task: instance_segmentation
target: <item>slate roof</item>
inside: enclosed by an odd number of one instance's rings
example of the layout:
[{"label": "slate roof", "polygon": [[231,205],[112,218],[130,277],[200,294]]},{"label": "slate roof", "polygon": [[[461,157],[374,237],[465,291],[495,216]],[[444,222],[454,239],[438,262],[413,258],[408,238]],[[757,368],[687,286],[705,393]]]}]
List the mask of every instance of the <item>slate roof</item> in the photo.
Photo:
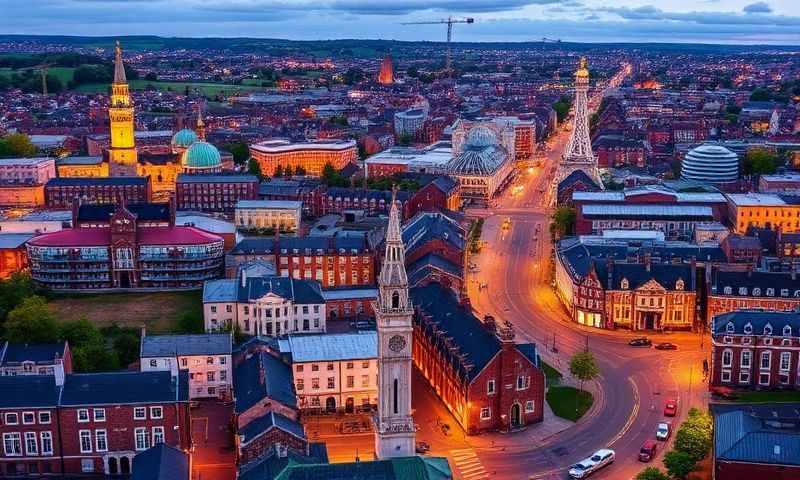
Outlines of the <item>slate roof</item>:
[{"label": "slate roof", "polygon": [[227,333],[205,333],[207,334],[146,335],[141,338],[140,358],[175,356],[218,355],[230,355],[232,350],[232,342],[231,335]]},{"label": "slate roof", "polygon": [[149,177],[129,176],[119,176],[115,177],[59,177],[51,178],[45,186],[49,188],[54,187],[81,186],[98,185],[130,186],[146,186],[149,180]]},{"label": "slate roof", "polygon": [[[392,192],[388,190],[378,190],[357,188],[335,187],[327,188],[326,196],[334,199],[339,198],[355,198],[379,201],[384,200],[387,207],[391,202]],[[397,191],[397,200],[403,203],[407,201],[411,195],[408,191]]]},{"label": "slate roof", "polygon": [[[137,221],[169,221],[171,217],[169,203],[131,203],[126,205],[126,209],[137,216]],[[84,204],[79,207],[78,214],[78,221],[109,221],[116,210],[118,206],[111,204]]]},{"label": "slate roof", "polygon": [[34,236],[34,234],[22,233],[0,233],[0,249],[15,249],[24,246],[25,243]]},{"label": "slate roof", "polygon": [[289,465],[304,464],[326,464],[328,461],[327,451],[324,443],[309,443],[309,455],[302,455],[294,451],[288,450],[286,456],[278,456],[273,449],[255,460],[239,467],[237,480],[275,480]]},{"label": "slate roof", "polygon": [[374,287],[368,286],[363,287],[356,286],[352,287],[342,287],[331,289],[322,290],[322,294],[326,301],[332,301],[350,299],[376,299],[378,294],[378,289]]},{"label": "slate roof", "polygon": [[272,399],[292,408],[296,407],[297,401],[293,386],[291,369],[288,365],[266,352],[256,352],[247,355],[246,359],[235,367],[234,374],[234,389],[236,413],[243,413],[261,401],[267,399]]},{"label": "slate roof", "polygon": [[189,459],[188,454],[177,448],[164,443],[160,443],[136,455],[133,460],[132,476],[130,480],[189,480],[190,476]]},{"label": "slate roof", "polygon": [[55,377],[51,375],[21,375],[19,376],[0,376],[0,409],[6,408],[35,407],[56,407],[59,403],[59,396],[62,388],[55,385]]},{"label": "slate roof", "polygon": [[516,346],[517,350],[521,353],[533,364],[538,368],[541,368],[541,362],[536,345],[531,343],[525,344],[517,344]]},{"label": "slate roof", "polygon": [[[742,310],[725,313],[717,316],[712,319],[712,332],[715,334],[724,334],[729,333],[742,335],[747,333],[744,332],[745,326],[749,324],[752,328],[751,334],[760,335],[764,333],[765,326],[770,325],[774,336],[800,337],[800,314],[793,312],[777,312],[758,310]],[[788,326],[792,332],[788,335],[783,335],[784,328]],[[728,330],[728,324],[733,325],[733,331]]]},{"label": "slate roof", "polygon": [[445,175],[441,175],[436,177],[431,183],[437,187],[441,191],[446,194],[450,193],[457,188],[459,184],[456,180],[451,177]]},{"label": "slate roof", "polygon": [[272,293],[286,299],[290,299],[295,304],[324,304],[325,302],[319,282],[314,280],[296,279],[291,277],[270,276],[266,277],[253,277],[247,278],[245,285],[241,286],[241,282],[237,282],[238,288],[238,302],[246,302],[252,299],[260,298],[269,293]]},{"label": "slate roof", "polygon": [[330,464],[301,464],[291,465],[275,479],[277,480],[448,480],[452,478],[452,474],[446,458],[440,457],[430,457],[414,456],[383,460]]},{"label": "slate roof", "polygon": [[177,176],[176,183],[258,183],[259,181],[257,177],[253,175],[243,174],[186,174],[182,173]]},{"label": "slate roof", "polygon": [[409,285],[415,286],[429,277],[435,272],[442,272],[450,276],[463,279],[463,272],[460,267],[441,256],[431,252],[422,257],[412,264],[407,267]]},{"label": "slate roof", "polygon": [[593,191],[599,191],[600,188],[591,177],[582,170],[578,169],[573,171],[558,184],[557,191],[560,193],[574,184],[581,183],[589,187]]},{"label": "slate roof", "polygon": [[259,437],[273,428],[278,428],[302,439],[306,439],[304,428],[302,424],[274,411],[270,411],[263,415],[252,420],[243,428],[239,430],[240,435],[244,436],[243,444],[249,443]]},{"label": "slate roof", "polygon": [[18,365],[25,361],[31,361],[37,364],[52,364],[57,356],[63,358],[66,348],[66,342],[47,344],[15,344],[6,342],[0,345],[0,366]]},{"label": "slate roof", "polygon": [[[773,289],[773,297],[800,297],[800,274],[792,278],[792,272],[778,272],[758,271],[746,272],[714,269],[711,274],[711,289],[709,294],[714,295],[753,296],[768,297],[766,289]],[[731,293],[725,293],[725,287],[731,287]],[[761,291],[757,296],[753,291],[757,288]],[[743,288],[745,293],[739,292]]]},{"label": "slate roof", "polygon": [[[337,252],[343,248],[348,254],[354,251],[361,253],[367,251],[363,237],[326,237],[309,236],[305,237],[280,237],[278,244],[278,250],[287,250],[287,254],[292,253],[295,249],[302,253],[309,249],[312,254],[321,249],[324,253]],[[232,250],[231,254],[276,254],[276,246],[274,237],[261,237],[257,238],[246,238],[240,241]]]},{"label": "slate roof", "polygon": [[436,239],[447,241],[459,250],[463,250],[465,246],[465,241],[466,231],[455,220],[439,212],[420,212],[404,224],[402,230],[402,236],[406,253],[410,252],[430,241]]},{"label": "slate roof", "polygon": [[651,263],[649,269],[645,263],[612,263],[611,268],[611,278],[609,279],[608,264],[604,261],[595,261],[594,265],[598,278],[604,289],[609,290],[620,290],[622,278],[627,279],[629,284],[628,290],[635,290],[653,279],[668,291],[676,290],[676,284],[679,279],[684,281],[684,291],[694,291],[696,287],[695,276],[692,271],[691,265],[682,263],[678,264],[668,263]]},{"label": "slate roof", "polygon": [[350,360],[373,359],[377,358],[377,333],[373,331],[364,331],[356,333],[295,335],[290,335],[285,339],[279,339],[281,354],[290,353],[293,363],[318,362]]},{"label": "slate roof", "polygon": [[712,413],[714,417],[714,451],[717,461],[766,464],[767,465],[800,466],[800,404],[791,404],[729,405],[731,406],[712,405]]},{"label": "slate roof", "polygon": [[715,219],[711,207],[705,206],[663,205],[637,204],[633,205],[629,204],[585,204],[580,207],[583,216],[587,218],[630,218],[639,219],[639,217],[657,217],[663,219],[675,219],[690,220],[694,219],[711,220]]},{"label": "slate roof", "polygon": [[178,378],[173,379],[169,371],[151,371],[147,372],[129,371],[123,371],[103,373],[73,374],[66,376],[60,403],[65,406],[116,404],[157,403],[183,401],[188,401],[188,370],[180,370]]}]

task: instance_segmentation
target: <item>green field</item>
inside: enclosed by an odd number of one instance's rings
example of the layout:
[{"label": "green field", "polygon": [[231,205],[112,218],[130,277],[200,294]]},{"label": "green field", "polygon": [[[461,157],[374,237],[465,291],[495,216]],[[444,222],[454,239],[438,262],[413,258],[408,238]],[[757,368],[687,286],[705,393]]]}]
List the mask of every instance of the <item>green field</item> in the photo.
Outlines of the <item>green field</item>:
[{"label": "green field", "polygon": [[[156,81],[150,81],[142,79],[129,81],[131,89],[136,90],[143,90],[151,87],[164,91],[183,92],[188,85],[190,89],[198,89],[205,97],[215,97],[216,95],[227,96],[254,91],[263,91],[267,89],[255,86],[208,83],[174,82]],[[106,84],[85,84],[79,86],[76,90],[81,92],[90,93],[105,93],[110,86]]]},{"label": "green field", "polygon": [[562,378],[562,374],[550,365],[545,362],[542,362],[542,369],[545,375],[546,381],[548,386],[554,386],[559,384]]},{"label": "green field", "polygon": [[574,422],[581,418],[589,409],[593,403],[593,397],[591,393],[567,386],[550,387],[546,395],[546,399],[554,414],[560,417]]}]

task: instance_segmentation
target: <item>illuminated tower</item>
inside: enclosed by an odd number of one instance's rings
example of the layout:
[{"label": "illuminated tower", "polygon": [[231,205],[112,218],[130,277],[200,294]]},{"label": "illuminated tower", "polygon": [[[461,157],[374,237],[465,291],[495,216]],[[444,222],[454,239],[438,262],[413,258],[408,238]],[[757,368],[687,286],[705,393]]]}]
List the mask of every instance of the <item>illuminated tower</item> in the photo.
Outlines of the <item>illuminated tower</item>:
[{"label": "illuminated tower", "polygon": [[136,175],[135,166],[137,162],[137,154],[134,135],[134,108],[130,98],[129,89],[122,60],[122,52],[118,40],[115,47],[115,61],[114,78],[111,87],[111,97],[109,109],[110,133],[109,161],[113,175]]},{"label": "illuminated tower", "polygon": [[202,117],[202,108],[198,108],[198,115],[197,120],[196,127],[195,131],[199,140],[204,141],[206,140],[206,133],[205,124]]},{"label": "illuminated tower", "polygon": [[379,459],[411,456],[415,455],[415,430],[411,409],[412,332],[413,311],[409,294],[407,274],[405,269],[404,248],[400,231],[400,215],[394,190],[386,239],[385,257],[378,281],[379,289],[378,297],[373,304],[377,323],[378,349],[378,409],[375,432],[375,452]]},{"label": "illuminated tower", "polygon": [[378,78],[378,82],[382,85],[389,85],[393,84],[394,80],[393,71],[393,62],[390,51],[384,58],[381,64]]},{"label": "illuminated tower", "polygon": [[589,84],[589,73],[586,58],[582,57],[580,61],[580,66],[575,75],[575,93],[573,129],[560,163],[558,172],[554,179],[554,188],[557,189],[558,185],[568,176],[576,170],[583,170],[601,189],[603,186],[592,150],[589,129],[589,122],[587,93]]}]

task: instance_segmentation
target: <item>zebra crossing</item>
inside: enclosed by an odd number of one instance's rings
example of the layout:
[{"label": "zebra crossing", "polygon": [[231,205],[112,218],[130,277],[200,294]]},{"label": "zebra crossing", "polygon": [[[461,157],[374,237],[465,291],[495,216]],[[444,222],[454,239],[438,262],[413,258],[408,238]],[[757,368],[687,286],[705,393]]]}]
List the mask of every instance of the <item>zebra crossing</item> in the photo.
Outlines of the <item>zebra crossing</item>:
[{"label": "zebra crossing", "polygon": [[474,450],[470,448],[462,449],[450,450],[450,455],[454,464],[458,471],[459,475],[457,478],[464,480],[483,480],[489,478],[484,468]]}]

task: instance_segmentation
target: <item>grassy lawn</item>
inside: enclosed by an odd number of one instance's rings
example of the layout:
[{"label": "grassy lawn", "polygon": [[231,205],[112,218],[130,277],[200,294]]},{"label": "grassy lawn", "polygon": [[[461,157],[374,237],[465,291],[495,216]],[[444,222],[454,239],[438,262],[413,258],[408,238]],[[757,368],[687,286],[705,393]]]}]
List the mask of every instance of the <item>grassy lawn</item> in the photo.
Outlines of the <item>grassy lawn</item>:
[{"label": "grassy lawn", "polygon": [[758,403],[781,402],[800,402],[800,391],[750,391],[746,392],[736,392],[734,401],[745,403]]},{"label": "grassy lawn", "polygon": [[138,328],[145,325],[149,331],[160,332],[173,331],[180,316],[188,313],[202,317],[202,291],[197,291],[183,292],[131,293],[72,295],[57,295],[50,300],[49,305],[59,320],[68,321],[84,317],[100,328],[116,324],[122,327],[133,327]]},{"label": "grassy lawn", "polygon": [[[142,79],[139,79],[130,81],[130,87],[134,90],[142,90],[151,87],[164,91],[170,90],[174,92],[183,92],[188,85],[190,89],[197,89],[205,96],[214,98],[216,95],[227,96],[234,94],[240,94],[252,91],[262,91],[267,89],[258,86],[238,85],[211,83],[174,82],[160,81],[150,81]],[[86,93],[104,93],[109,89],[109,84],[85,84],[80,86],[75,90]]]},{"label": "grassy lawn", "polygon": [[553,412],[558,416],[574,422],[581,418],[589,409],[593,402],[593,397],[591,393],[584,391],[582,392],[575,388],[567,386],[560,386],[556,387],[552,387],[547,391],[546,399]]},{"label": "grassy lawn", "polygon": [[[48,75],[56,77],[60,80],[65,87],[67,83],[73,79],[75,68],[71,67],[50,67],[47,71]],[[23,73],[27,70],[32,70],[36,75],[40,75],[38,69],[32,68],[26,68],[18,70],[13,70],[9,68],[0,68],[0,76],[10,77],[14,73]]]},{"label": "grassy lawn", "polygon": [[546,381],[548,386],[558,385],[563,377],[563,375],[553,367],[545,362],[542,362],[542,368],[545,375]]}]

